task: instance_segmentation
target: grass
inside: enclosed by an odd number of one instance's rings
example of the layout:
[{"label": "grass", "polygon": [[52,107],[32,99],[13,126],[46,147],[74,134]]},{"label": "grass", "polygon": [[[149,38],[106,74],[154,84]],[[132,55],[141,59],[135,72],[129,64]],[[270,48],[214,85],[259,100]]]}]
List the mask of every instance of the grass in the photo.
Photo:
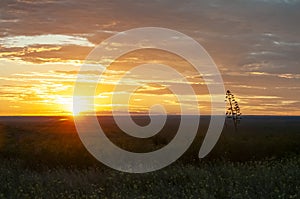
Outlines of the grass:
[{"label": "grass", "polygon": [[51,169],[44,166],[43,171],[37,171],[23,168],[21,161],[6,161],[0,166],[1,198],[298,198],[300,193],[300,187],[299,183],[300,173],[299,167],[300,163],[300,157],[291,157],[280,161],[274,160],[257,161],[242,163],[235,163],[223,161],[219,161],[197,164],[176,164],[159,171],[143,174],[130,174],[114,171],[107,168],[95,167],[80,169],[77,168],[69,169],[61,167]]},{"label": "grass", "polygon": [[[67,120],[63,121],[56,118],[45,122],[45,118],[37,121],[0,121],[0,198],[300,198],[300,143],[299,127],[293,123],[289,123],[288,128],[278,122],[270,122],[271,126],[260,119],[254,128],[251,122],[245,122],[238,133],[233,133],[230,128],[225,129],[218,143],[210,155],[200,161],[197,156],[207,125],[200,126],[197,138],[188,151],[175,163],[161,170],[143,174],[131,174],[119,172],[109,168],[95,160],[86,150],[77,135],[73,123]],[[139,143],[135,140],[120,134],[116,135],[118,130],[113,127],[109,121],[105,121],[106,125],[105,129],[110,139],[125,148],[144,151],[153,148],[159,148],[173,137],[166,127],[166,134],[161,134],[153,138],[144,140],[144,143]]]}]

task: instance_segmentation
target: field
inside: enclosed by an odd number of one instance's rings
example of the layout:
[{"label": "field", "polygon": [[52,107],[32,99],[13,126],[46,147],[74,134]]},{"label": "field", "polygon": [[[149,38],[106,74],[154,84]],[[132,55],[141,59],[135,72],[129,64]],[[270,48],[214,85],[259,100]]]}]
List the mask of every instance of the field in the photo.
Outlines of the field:
[{"label": "field", "polygon": [[[171,165],[161,170],[143,174],[129,174],[116,171],[100,163],[88,153],[77,135],[72,118],[60,117],[0,117],[0,184],[0,198],[300,198],[300,117],[289,117],[245,116],[236,133],[229,119],[223,131],[221,137],[212,152],[203,159],[199,160],[197,156],[209,121],[209,117],[202,117],[196,139],[189,149],[181,158]],[[160,148],[167,144],[173,137],[178,127],[179,120],[178,116],[170,116],[164,129],[156,136],[142,140],[128,136],[120,131],[115,125],[111,117],[99,117],[100,122],[111,141],[125,149],[138,152],[145,152]],[[134,117],[137,123],[144,124],[148,122],[147,117]]]}]

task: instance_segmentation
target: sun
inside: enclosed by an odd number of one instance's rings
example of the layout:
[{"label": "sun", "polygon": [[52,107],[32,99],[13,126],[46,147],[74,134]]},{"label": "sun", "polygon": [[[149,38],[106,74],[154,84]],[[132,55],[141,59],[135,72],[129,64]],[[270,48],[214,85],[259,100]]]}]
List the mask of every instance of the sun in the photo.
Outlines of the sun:
[{"label": "sun", "polygon": [[66,112],[70,114],[70,115],[77,116],[85,112],[91,111],[90,110],[87,106],[87,101],[83,101],[81,98],[79,101],[76,101],[76,105],[74,107],[73,104],[73,98],[72,96],[68,97],[61,96],[57,96],[55,100],[55,104],[56,102],[59,106],[60,104],[61,110],[62,112]]},{"label": "sun", "polygon": [[[57,108],[60,109],[61,112],[66,113],[69,115],[77,116],[88,113],[93,112],[93,102],[92,98],[83,97],[63,96],[55,96],[54,100],[53,100],[56,105],[57,103]],[[73,105],[74,100],[76,100],[74,104]]]},{"label": "sun", "polygon": [[[72,107],[71,105],[73,116],[77,116],[82,114],[86,114],[90,112],[93,112],[93,100],[89,98],[80,96],[82,97],[76,97],[72,98]],[[74,100],[76,101],[73,101]]]},{"label": "sun", "polygon": [[65,112],[71,115],[74,115],[73,108],[73,102],[72,97],[58,96],[56,96],[54,100],[54,101],[59,107],[57,108],[60,108],[62,112]]}]

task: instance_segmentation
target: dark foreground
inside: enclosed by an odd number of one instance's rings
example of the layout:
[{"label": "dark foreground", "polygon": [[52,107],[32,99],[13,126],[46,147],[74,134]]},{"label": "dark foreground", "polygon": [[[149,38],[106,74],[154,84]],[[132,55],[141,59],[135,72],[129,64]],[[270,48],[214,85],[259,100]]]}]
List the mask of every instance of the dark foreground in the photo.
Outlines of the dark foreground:
[{"label": "dark foreground", "polygon": [[[219,141],[213,150],[206,158],[199,160],[197,156],[204,135],[206,131],[209,118],[205,116],[201,121],[198,134],[195,141],[186,153],[176,162],[164,169],[146,174],[131,174],[115,171],[98,162],[86,151],[77,134],[71,118],[53,117],[0,117],[0,198],[300,198],[300,117],[253,117],[244,117],[237,133],[235,133],[230,121],[227,121],[227,127],[223,131]],[[171,116],[161,133],[151,138],[141,140],[127,136],[113,125],[113,120],[108,117],[99,118],[100,122],[111,141],[125,149],[138,152],[146,152],[160,148],[167,144],[173,137],[178,127],[179,117]],[[146,124],[148,118],[136,117],[137,123]]]}]

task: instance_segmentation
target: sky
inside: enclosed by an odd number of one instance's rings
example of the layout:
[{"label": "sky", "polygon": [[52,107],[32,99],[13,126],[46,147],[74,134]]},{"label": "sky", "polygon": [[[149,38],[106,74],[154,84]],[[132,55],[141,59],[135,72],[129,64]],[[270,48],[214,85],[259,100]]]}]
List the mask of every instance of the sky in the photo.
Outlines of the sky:
[{"label": "sky", "polygon": [[[300,16],[300,0],[232,0],[228,1],[216,0],[189,0],[185,1],[175,0],[117,0],[113,1],[93,0],[86,1],[78,0],[0,0],[0,7],[0,115],[68,115],[73,113],[72,100],[74,84],[81,66],[88,55],[96,46],[104,40],[118,33],[129,29],[143,27],[160,27],[172,29],[183,33],[193,38],[203,46],[215,62],[222,76],[225,88],[234,93],[240,105],[241,111],[244,115],[300,115],[300,37],[300,28],[299,24]],[[199,107],[203,114],[209,114],[210,100],[207,88],[202,79],[185,60],[172,54],[155,50],[145,50],[130,53],[118,59],[106,72],[104,84],[99,84],[95,93],[95,103],[96,111],[100,113],[109,113],[112,106],[122,113],[124,105],[111,102],[111,93],[117,93],[121,96],[127,91],[128,87],[121,88],[116,92],[114,87],[119,78],[128,70],[136,65],[154,61],[170,65],[183,74],[196,91]],[[170,92],[170,87],[180,88],[184,83],[171,80],[162,85],[154,82],[141,87],[135,92],[130,101],[130,111],[137,113],[145,113],[154,103],[162,103],[169,114],[179,114],[179,105],[188,107],[194,98],[188,94],[182,93],[185,99],[183,103],[179,103],[176,97]],[[136,83],[138,78],[131,77],[130,83]],[[91,72],[85,75],[96,75]]]}]

